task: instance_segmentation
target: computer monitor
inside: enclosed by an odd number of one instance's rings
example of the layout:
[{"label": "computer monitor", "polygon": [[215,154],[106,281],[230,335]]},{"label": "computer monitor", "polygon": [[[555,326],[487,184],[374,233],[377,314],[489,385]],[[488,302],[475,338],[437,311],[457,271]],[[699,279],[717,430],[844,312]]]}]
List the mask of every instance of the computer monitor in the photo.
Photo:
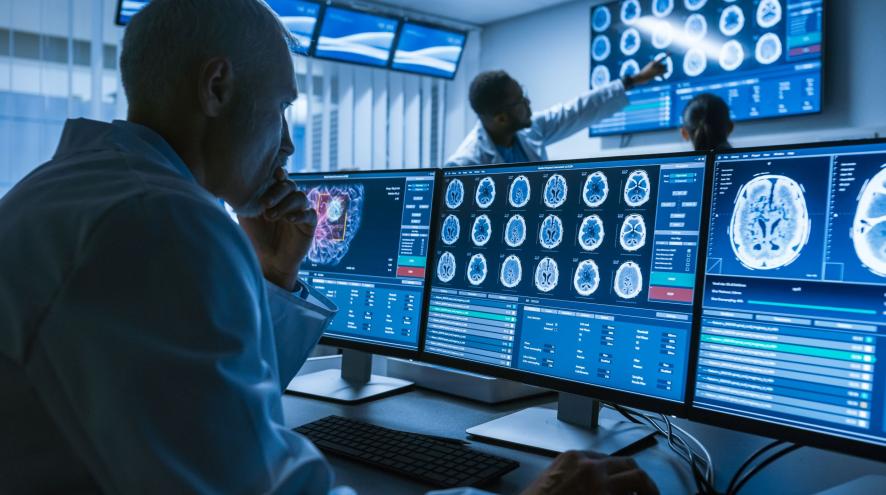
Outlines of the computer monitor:
[{"label": "computer monitor", "polygon": [[886,142],[878,141],[738,150],[716,155],[701,317],[693,348],[696,354],[691,418],[783,439],[880,459],[886,458],[886,232]]},{"label": "computer monitor", "polygon": [[704,190],[706,178],[706,154],[684,154],[446,169],[438,202],[438,221],[423,359],[440,364],[673,414],[685,414],[686,386],[693,307],[696,302],[696,266],[703,235]]},{"label": "computer monitor", "polygon": [[337,6],[328,6],[323,17],[314,56],[321,58],[386,68],[390,57],[395,36],[400,20],[392,17],[364,12]]},{"label": "computer monitor", "polygon": [[322,4],[313,1],[303,0],[267,0],[268,5],[276,12],[281,21],[297,40],[299,44],[296,51],[301,54],[309,54],[318,20],[321,14]]},{"label": "computer monitor", "polygon": [[132,17],[148,4],[151,0],[118,0],[115,19],[115,25],[123,26],[127,25]]},{"label": "computer monitor", "polygon": [[[412,170],[292,174],[292,178],[319,216],[313,242],[300,268],[300,277],[336,304],[339,310],[322,337],[321,343],[343,347],[349,350],[403,357],[417,357],[422,326],[422,311],[425,297],[432,211],[437,170],[418,169]],[[388,393],[409,383],[375,376],[366,385],[350,375],[345,362],[342,370],[347,381],[356,382],[360,387],[344,387],[329,380],[316,380],[324,395],[340,400],[363,400],[380,392]],[[312,378],[299,377],[289,390],[311,392],[303,385]]]},{"label": "computer monitor", "polygon": [[453,79],[457,71],[467,37],[467,33],[411,21],[407,21],[402,24],[398,37],[391,66],[392,69],[424,75],[449,79]]},{"label": "computer monitor", "polygon": [[626,75],[634,74],[652,59],[664,59],[668,70],[665,75],[628,92],[629,105],[623,110],[591,126],[590,135],[618,134],[672,128],[682,125],[682,113],[689,100],[700,93],[713,93],[723,98],[730,106],[733,119],[737,121],[811,114],[821,112],[825,16],[823,0],[622,0],[591,7],[590,86],[597,88]]}]

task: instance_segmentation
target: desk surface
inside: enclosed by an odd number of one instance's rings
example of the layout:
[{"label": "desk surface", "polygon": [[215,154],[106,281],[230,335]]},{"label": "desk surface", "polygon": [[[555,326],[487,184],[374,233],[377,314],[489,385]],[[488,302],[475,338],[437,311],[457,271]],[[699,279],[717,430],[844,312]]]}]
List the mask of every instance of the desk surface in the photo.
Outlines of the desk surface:
[{"label": "desk surface", "polygon": [[[465,438],[467,428],[527,407],[545,404],[555,408],[556,395],[551,395],[494,405],[489,405],[415,388],[409,392],[357,405],[343,405],[286,395],[283,402],[286,426],[295,427],[332,414],[366,421],[384,427],[456,438]],[[803,448],[775,462],[759,474],[741,490],[743,494],[776,493],[780,495],[811,494],[867,474],[886,475],[886,464],[810,448]],[[678,424],[704,443],[713,457],[718,488],[724,488],[732,474],[746,457],[770,440],[763,438],[677,419]],[[421,494],[433,488],[340,458],[331,457],[330,461],[336,471],[336,483],[351,486],[361,495],[386,494]],[[662,494],[694,493],[694,484],[686,464],[670,451],[663,441],[639,454],[635,458],[657,483]],[[494,485],[483,488],[503,495],[519,493],[551,462],[550,457],[475,441],[470,446],[482,451],[520,461],[520,468],[510,473]]]}]

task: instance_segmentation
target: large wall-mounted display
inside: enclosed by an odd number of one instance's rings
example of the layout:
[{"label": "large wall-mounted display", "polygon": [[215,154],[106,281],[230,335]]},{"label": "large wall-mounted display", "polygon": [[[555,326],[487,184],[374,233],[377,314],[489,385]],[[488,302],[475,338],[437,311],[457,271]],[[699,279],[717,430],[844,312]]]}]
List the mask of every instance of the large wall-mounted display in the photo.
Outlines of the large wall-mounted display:
[{"label": "large wall-mounted display", "polygon": [[390,57],[395,35],[400,21],[395,18],[376,15],[339,7],[330,6],[326,9],[314,55],[315,57],[382,67],[386,67]]},{"label": "large wall-mounted display", "polygon": [[455,76],[467,37],[466,33],[448,30],[437,27],[411,22],[404,22],[399,35],[392,62],[391,68],[404,71],[427,75],[442,77],[451,79]]}]

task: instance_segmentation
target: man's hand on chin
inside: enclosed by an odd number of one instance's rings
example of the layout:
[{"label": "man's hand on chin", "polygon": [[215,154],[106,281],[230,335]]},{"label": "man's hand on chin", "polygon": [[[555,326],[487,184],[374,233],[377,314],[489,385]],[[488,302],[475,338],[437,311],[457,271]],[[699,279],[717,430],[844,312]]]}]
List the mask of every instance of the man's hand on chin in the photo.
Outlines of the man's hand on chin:
[{"label": "man's hand on chin", "polygon": [[258,217],[238,217],[240,224],[251,240],[266,279],[270,282],[288,291],[294,291],[297,287],[298,267],[310,248],[317,222],[316,211],[308,207],[308,202],[305,194],[297,190],[294,182],[288,179],[284,168],[278,168],[275,172],[276,183],[267,190],[260,200],[263,210]]}]

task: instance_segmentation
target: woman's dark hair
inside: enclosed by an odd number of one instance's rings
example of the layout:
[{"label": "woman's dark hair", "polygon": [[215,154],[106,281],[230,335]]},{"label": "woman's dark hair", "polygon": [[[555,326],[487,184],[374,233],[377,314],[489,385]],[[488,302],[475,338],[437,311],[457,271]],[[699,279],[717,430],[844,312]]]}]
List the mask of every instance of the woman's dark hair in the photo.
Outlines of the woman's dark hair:
[{"label": "woman's dark hair", "polygon": [[732,122],[729,108],[723,99],[713,94],[705,93],[696,96],[686,106],[683,113],[683,126],[689,135],[695,150],[702,151],[732,148],[727,141],[732,128]]}]

